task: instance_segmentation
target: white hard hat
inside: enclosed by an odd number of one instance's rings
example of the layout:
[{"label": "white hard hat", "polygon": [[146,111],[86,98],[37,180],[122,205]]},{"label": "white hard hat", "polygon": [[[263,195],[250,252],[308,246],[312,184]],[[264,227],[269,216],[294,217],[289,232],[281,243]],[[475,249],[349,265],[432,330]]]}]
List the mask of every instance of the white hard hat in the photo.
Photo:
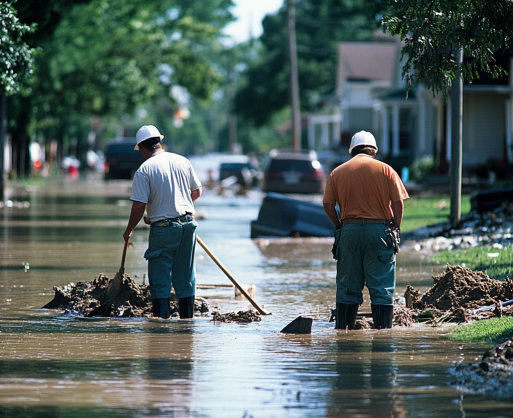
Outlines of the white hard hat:
[{"label": "white hard hat", "polygon": [[372,133],[365,131],[360,131],[353,136],[351,140],[349,151],[350,155],[354,147],[362,145],[370,146],[376,148],[374,149],[378,150],[378,147],[377,147],[375,138]]},{"label": "white hard hat", "polygon": [[155,126],[151,125],[143,125],[138,131],[136,135],[136,145],[133,149],[138,150],[139,148],[139,144],[144,141],[150,138],[158,138],[162,141],[163,137]]}]

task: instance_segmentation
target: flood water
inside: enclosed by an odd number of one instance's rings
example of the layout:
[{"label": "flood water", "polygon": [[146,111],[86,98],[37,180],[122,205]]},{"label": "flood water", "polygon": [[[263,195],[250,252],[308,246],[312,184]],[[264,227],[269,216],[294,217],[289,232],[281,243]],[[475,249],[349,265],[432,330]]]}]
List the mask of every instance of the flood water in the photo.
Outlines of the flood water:
[{"label": "flood water", "polygon": [[[250,240],[250,221],[256,219],[263,195],[255,191],[247,197],[221,197],[207,191],[197,202],[199,236],[240,283],[256,285],[256,301],[273,315],[262,317],[262,322],[249,324],[213,323],[208,316],[187,320],[84,318],[41,309],[53,296],[53,287],[93,279],[103,272],[112,279],[119,268],[123,244],[122,237],[130,211],[130,182],[103,182],[99,179],[79,180],[60,179],[47,186],[22,188],[10,192],[13,206],[0,209],[0,417],[239,417],[513,417],[513,399],[463,393],[453,386],[449,368],[460,362],[475,362],[490,345],[450,341],[450,328],[415,327],[382,331],[335,331],[328,318],[335,301],[335,267],[329,239]],[[403,251],[398,256],[397,294],[401,297],[408,283],[423,291],[432,285],[431,276],[443,270],[420,256]],[[125,273],[140,283],[147,280],[144,256],[149,230],[143,225],[133,233],[134,248],[128,248]],[[196,295],[207,298],[211,309],[226,313],[253,308],[247,301],[235,300],[233,288],[198,289]],[[226,285],[232,284],[198,245],[197,254],[197,284]],[[282,335],[279,331],[299,314],[314,317],[312,335]],[[370,312],[368,297],[360,310]]]}]

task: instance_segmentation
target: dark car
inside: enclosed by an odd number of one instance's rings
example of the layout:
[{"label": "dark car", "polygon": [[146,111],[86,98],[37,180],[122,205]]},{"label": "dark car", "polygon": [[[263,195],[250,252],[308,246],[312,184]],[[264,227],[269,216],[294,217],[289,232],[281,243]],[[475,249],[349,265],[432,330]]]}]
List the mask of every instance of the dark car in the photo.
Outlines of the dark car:
[{"label": "dark car", "polygon": [[252,187],[257,186],[258,182],[258,172],[257,168],[253,166],[250,162],[224,162],[220,164],[219,171],[219,182],[229,177],[234,176],[237,178],[237,183],[245,187]]},{"label": "dark car", "polygon": [[310,194],[315,193],[322,193],[325,187],[326,175],[315,153],[316,152],[279,152],[273,154],[268,167],[265,171],[262,187],[263,192],[292,193],[305,193]]},{"label": "dark car", "polygon": [[122,179],[132,179],[135,172],[144,160],[139,151],[134,149],[136,142],[135,138],[126,138],[128,139],[118,140],[108,143],[105,155],[105,165],[104,176],[105,180]]}]

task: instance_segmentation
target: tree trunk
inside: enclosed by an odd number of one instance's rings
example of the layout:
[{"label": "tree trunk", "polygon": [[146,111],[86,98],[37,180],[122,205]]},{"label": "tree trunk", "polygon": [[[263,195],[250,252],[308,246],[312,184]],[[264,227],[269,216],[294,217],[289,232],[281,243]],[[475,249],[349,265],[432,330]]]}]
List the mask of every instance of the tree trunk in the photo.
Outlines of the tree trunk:
[{"label": "tree trunk", "polygon": [[11,131],[12,135],[13,157],[13,166],[15,169],[16,176],[21,179],[25,177],[30,171],[29,145],[28,130],[29,119],[30,99],[26,98],[20,98],[20,110],[17,116],[15,128]]}]

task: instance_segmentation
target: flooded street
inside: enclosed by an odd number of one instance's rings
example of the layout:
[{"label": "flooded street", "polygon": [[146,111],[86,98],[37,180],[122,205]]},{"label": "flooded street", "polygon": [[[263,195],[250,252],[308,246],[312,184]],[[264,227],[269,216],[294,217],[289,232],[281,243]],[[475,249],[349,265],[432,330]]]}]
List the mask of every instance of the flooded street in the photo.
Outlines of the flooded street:
[{"label": "flooded street", "polygon": [[[447,337],[450,329],[419,326],[381,331],[336,331],[328,319],[335,302],[335,263],[331,255],[331,239],[250,239],[250,222],[257,217],[263,195],[255,191],[247,197],[222,197],[207,191],[197,202],[198,235],[240,283],[256,285],[256,301],[273,315],[262,317],[261,322],[245,324],[211,322],[211,315],[185,320],[86,318],[41,309],[54,295],[53,287],[95,279],[101,272],[112,278],[119,269],[123,244],[122,236],[130,213],[130,182],[59,179],[47,186],[15,189],[10,196],[14,206],[0,209],[0,417],[217,417],[221,418],[322,417],[512,417],[513,399],[461,393],[453,386],[449,368],[458,363],[475,362],[490,344],[453,342]],[[415,253],[401,252],[398,257],[397,296],[403,296],[407,283],[424,292],[433,283],[431,277],[443,269]],[[126,260],[126,274],[139,283],[147,282],[145,254],[149,229],[141,224],[134,233]],[[199,286],[197,296],[206,298],[212,311],[224,313],[252,309],[250,302],[235,299],[232,287]],[[197,285],[232,285],[228,279],[198,245],[197,250]],[[281,329],[300,314],[315,318],[311,335],[280,334]],[[360,311],[370,312],[368,296]]]}]

